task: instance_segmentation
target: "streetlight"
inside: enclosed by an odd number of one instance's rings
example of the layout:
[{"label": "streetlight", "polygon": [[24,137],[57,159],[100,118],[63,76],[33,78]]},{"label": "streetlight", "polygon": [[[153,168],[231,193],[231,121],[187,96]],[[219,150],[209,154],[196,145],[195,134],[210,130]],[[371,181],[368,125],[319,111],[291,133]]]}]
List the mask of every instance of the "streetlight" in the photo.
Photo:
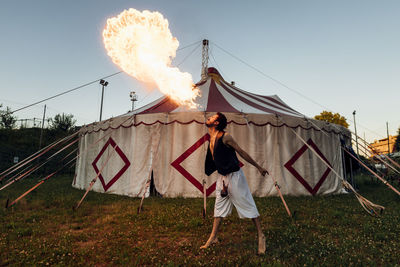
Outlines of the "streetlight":
[{"label": "streetlight", "polygon": [[353,114],[354,125],[355,131],[356,141],[356,145],[357,155],[359,155],[358,142],[358,138],[356,126],[356,118],[355,120],[356,111],[354,110],[352,114]]},{"label": "streetlight", "polygon": [[108,82],[102,79],[101,78],[100,83],[102,86],[102,93],[101,102],[100,117],[99,121],[103,120],[102,119],[102,112],[103,104],[104,90],[104,86],[105,88],[108,84]]},{"label": "streetlight", "polygon": [[134,109],[134,105],[135,101],[138,101],[138,97],[134,91],[131,91],[130,94],[130,98],[132,102],[132,112]]}]

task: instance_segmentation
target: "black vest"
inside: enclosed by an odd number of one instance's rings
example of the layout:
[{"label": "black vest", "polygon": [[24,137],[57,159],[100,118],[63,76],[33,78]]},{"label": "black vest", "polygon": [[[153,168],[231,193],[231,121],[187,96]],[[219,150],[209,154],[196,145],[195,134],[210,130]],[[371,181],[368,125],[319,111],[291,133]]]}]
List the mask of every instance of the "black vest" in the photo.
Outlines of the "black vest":
[{"label": "black vest", "polygon": [[226,145],[222,142],[225,132],[217,141],[214,146],[214,160],[211,153],[210,146],[208,148],[205,163],[205,172],[209,177],[216,169],[220,175],[224,175],[224,176],[230,173],[238,171],[240,169],[239,165],[239,161],[236,154],[235,150],[231,147]]}]

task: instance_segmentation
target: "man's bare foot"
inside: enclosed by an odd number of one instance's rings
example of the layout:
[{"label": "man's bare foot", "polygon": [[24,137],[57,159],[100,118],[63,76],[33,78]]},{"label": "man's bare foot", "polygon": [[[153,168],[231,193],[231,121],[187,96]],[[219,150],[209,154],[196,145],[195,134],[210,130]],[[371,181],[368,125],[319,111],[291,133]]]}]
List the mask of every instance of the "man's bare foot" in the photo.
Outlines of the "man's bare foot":
[{"label": "man's bare foot", "polygon": [[264,234],[260,234],[262,235],[259,235],[258,240],[258,254],[260,255],[264,255],[266,250],[266,239]]},{"label": "man's bare foot", "polygon": [[212,239],[209,239],[204,245],[199,248],[201,249],[205,249],[214,244],[218,243],[218,238],[216,237]]}]

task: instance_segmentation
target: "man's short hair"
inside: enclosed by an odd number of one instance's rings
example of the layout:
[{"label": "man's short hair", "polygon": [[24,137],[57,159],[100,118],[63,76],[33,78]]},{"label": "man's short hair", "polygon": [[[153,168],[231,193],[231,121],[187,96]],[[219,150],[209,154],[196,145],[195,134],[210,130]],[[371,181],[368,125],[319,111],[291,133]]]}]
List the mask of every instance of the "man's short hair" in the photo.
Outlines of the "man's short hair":
[{"label": "man's short hair", "polygon": [[226,128],[227,124],[227,119],[225,115],[220,112],[217,113],[218,117],[216,120],[220,123],[216,126],[216,128],[218,131],[222,131]]}]

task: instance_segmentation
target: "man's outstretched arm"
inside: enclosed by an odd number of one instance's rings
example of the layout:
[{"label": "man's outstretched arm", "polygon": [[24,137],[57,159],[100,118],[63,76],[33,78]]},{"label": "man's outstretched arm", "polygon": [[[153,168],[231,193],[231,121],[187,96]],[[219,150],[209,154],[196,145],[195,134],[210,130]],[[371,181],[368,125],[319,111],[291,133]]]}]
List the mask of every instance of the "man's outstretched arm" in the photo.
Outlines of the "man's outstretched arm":
[{"label": "man's outstretched arm", "polygon": [[267,170],[259,165],[258,164],[251,156],[238,145],[231,135],[227,134],[225,134],[223,138],[223,143],[226,145],[228,145],[234,149],[241,157],[254,166],[258,169],[260,173],[264,176],[267,174],[269,174]]}]

